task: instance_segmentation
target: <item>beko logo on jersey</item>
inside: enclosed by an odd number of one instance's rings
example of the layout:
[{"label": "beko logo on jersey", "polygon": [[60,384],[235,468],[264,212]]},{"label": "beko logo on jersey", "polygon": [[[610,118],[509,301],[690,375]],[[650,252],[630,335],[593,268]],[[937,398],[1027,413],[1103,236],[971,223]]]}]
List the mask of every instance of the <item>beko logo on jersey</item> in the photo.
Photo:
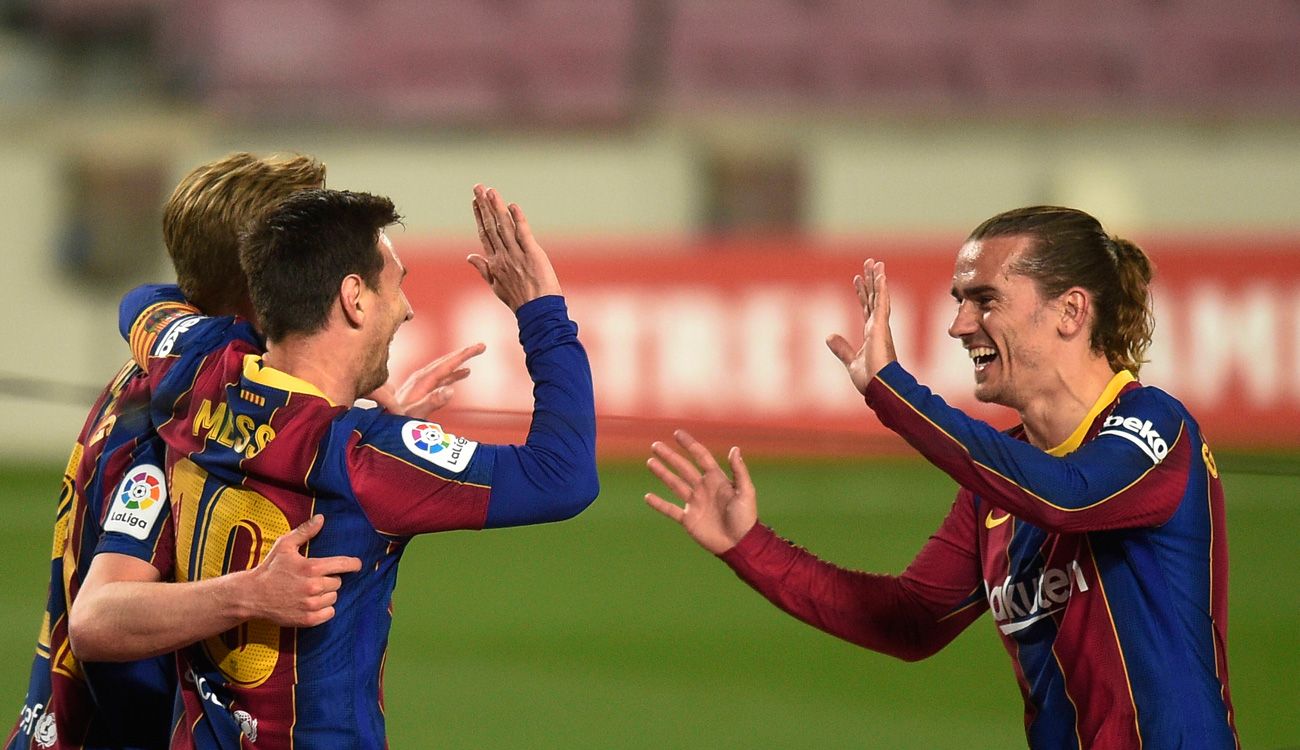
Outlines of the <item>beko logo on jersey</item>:
[{"label": "beko logo on jersey", "polygon": [[457,473],[461,472],[468,464],[478,445],[476,442],[444,432],[439,424],[417,420],[410,420],[402,426],[401,433],[404,444],[412,453],[423,458],[436,465]]},{"label": "beko logo on jersey", "polygon": [[1163,438],[1154,428],[1150,420],[1140,420],[1135,417],[1123,417],[1114,415],[1107,418],[1099,435],[1112,435],[1124,438],[1138,446],[1154,463],[1158,463],[1164,459],[1168,452],[1169,446]]},{"label": "beko logo on jersey", "polygon": [[114,498],[103,527],[106,532],[119,532],[140,540],[146,540],[157,520],[167,497],[167,489],[162,470],[154,464],[141,464],[129,470],[115,491]]},{"label": "beko logo on jersey", "polygon": [[201,316],[193,315],[178,319],[172,324],[157,344],[154,351],[154,356],[161,357],[168,356],[180,335],[197,325],[202,320]]},{"label": "beko logo on jersey", "polygon": [[1013,581],[1009,575],[1001,584],[991,587],[986,580],[985,585],[990,609],[1001,631],[1007,635],[1021,630],[1063,609],[1072,594],[1087,592],[1089,588],[1077,559],[1064,568],[1046,568],[1036,579]]}]

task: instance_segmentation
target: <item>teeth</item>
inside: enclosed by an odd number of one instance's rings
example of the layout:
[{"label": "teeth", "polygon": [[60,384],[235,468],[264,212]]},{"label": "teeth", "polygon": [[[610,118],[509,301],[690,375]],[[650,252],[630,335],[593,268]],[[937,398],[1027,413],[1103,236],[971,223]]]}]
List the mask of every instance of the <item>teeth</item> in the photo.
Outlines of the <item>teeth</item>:
[{"label": "teeth", "polygon": [[968,350],[968,356],[972,359],[978,359],[984,357],[993,357],[996,353],[994,349],[989,347],[973,347]]}]

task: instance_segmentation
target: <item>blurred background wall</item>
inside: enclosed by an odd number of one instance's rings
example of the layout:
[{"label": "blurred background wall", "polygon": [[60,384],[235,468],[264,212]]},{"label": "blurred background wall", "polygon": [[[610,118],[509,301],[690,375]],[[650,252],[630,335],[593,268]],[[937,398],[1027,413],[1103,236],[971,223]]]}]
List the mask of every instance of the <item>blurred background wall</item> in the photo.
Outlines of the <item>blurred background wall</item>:
[{"label": "blurred background wall", "polygon": [[[0,3],[0,225],[6,228],[6,362],[0,366],[0,450],[8,457],[50,459],[65,454],[93,396],[126,356],[114,327],[117,297],[136,282],[171,278],[159,235],[161,204],[188,169],[233,150],[310,152],[328,163],[328,185],[388,194],[408,218],[399,246],[412,253],[460,258],[476,244],[468,203],[471,184],[486,181],[522,205],[563,271],[568,245],[601,254],[661,252],[690,273],[692,257],[718,238],[788,241],[793,264],[804,246],[862,241],[948,256],[977,222],[1006,208],[1044,202],[1072,205],[1097,214],[1111,231],[1137,239],[1167,267],[1186,238],[1211,238],[1247,251],[1260,242],[1287,256],[1289,290],[1300,246],[1300,8],[1293,0],[1041,0],[535,0],[319,2],[306,0],[5,0]],[[1276,334],[1300,364],[1300,305]]]}]

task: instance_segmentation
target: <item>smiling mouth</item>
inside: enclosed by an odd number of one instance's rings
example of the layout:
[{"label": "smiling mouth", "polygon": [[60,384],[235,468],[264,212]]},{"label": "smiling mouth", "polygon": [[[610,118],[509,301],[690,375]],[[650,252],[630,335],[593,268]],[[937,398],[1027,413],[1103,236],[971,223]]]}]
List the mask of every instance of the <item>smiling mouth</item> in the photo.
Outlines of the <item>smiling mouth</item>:
[{"label": "smiling mouth", "polygon": [[977,372],[984,369],[998,357],[996,350],[990,347],[973,347],[967,350]]}]

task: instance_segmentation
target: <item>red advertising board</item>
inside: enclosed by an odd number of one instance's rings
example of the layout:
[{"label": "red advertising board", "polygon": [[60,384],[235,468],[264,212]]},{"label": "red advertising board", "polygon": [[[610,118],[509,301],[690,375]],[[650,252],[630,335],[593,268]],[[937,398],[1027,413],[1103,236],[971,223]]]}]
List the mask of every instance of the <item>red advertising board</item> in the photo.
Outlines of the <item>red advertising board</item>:
[{"label": "red advertising board", "polygon": [[[886,260],[893,297],[893,327],[901,363],[951,403],[1001,427],[1016,419],[1008,409],[979,404],[972,399],[973,371],[962,347],[945,333],[955,308],[949,293],[953,248],[923,248],[917,242],[828,247],[798,241],[641,245],[623,242],[549,248],[593,366],[603,455],[644,455],[647,444],[681,426],[707,437],[719,450],[733,443],[759,453],[810,455],[898,450],[902,445],[874,418],[823,341],[829,333],[860,336],[861,314],[850,282],[865,256]],[[1157,265],[1155,343],[1140,378],[1183,399],[1218,447],[1300,447],[1300,242],[1223,242],[1145,241]],[[410,271],[405,287],[417,314],[396,340],[392,368],[399,376],[446,350],[479,340],[489,344],[443,419],[452,428],[489,440],[519,440],[526,430],[531,393],[512,317],[462,259],[471,248],[423,245],[398,238],[398,249]]]}]

